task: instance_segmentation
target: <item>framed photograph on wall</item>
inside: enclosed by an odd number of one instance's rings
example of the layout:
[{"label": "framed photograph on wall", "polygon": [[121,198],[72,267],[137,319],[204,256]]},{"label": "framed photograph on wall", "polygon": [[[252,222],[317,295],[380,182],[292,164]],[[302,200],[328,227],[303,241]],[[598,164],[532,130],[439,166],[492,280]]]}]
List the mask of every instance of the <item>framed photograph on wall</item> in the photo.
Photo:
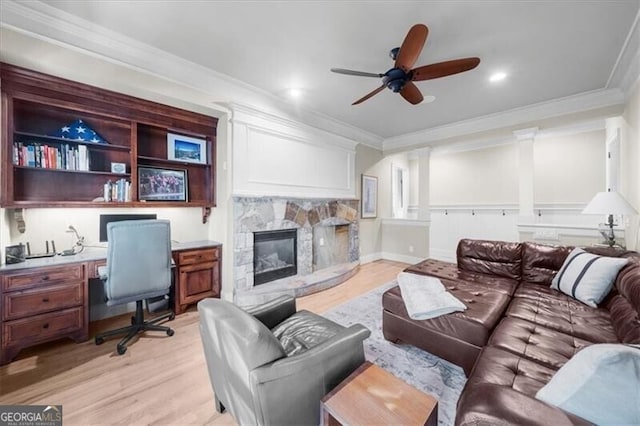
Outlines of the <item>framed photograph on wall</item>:
[{"label": "framed photograph on wall", "polygon": [[177,170],[143,166],[138,166],[138,179],[139,185],[138,192],[139,200],[144,201],[180,201],[184,202],[188,201],[187,194],[188,183],[186,170]]},{"label": "framed photograph on wall", "polygon": [[207,164],[207,156],[206,149],[207,143],[206,139],[203,139],[176,134],[168,133],[167,136],[167,158],[171,160],[201,164]]},{"label": "framed photograph on wall", "polygon": [[377,185],[378,181],[377,177],[372,176],[362,175],[361,202],[361,218],[377,218]]}]

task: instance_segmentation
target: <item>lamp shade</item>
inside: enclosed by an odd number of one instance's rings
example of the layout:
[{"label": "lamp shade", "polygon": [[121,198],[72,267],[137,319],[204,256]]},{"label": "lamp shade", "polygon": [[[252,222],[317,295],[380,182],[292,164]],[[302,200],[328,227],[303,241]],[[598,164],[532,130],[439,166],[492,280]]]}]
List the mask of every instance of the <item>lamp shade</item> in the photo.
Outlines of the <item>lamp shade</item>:
[{"label": "lamp shade", "polygon": [[638,213],[618,192],[598,192],[582,212],[584,214],[594,214],[617,215],[633,215]]}]

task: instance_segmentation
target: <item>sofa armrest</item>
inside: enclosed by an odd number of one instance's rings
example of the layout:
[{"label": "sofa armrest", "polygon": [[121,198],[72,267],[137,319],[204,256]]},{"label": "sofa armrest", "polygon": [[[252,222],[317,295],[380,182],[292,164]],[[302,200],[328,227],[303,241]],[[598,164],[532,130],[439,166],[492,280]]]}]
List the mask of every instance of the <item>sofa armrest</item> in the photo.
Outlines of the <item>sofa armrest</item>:
[{"label": "sofa armrest", "polygon": [[[258,423],[267,424],[319,425],[320,399],[336,386],[364,362],[363,341],[370,335],[370,331],[360,324],[356,324],[341,331],[332,338],[302,353],[281,359],[257,368],[250,372],[250,378],[255,407],[259,407],[257,417]],[[287,404],[282,404],[282,397],[287,394]]]},{"label": "sofa armrest", "polygon": [[264,304],[241,308],[263,323],[267,328],[271,329],[292,315],[296,312],[296,306],[295,299],[290,296],[281,296]]}]

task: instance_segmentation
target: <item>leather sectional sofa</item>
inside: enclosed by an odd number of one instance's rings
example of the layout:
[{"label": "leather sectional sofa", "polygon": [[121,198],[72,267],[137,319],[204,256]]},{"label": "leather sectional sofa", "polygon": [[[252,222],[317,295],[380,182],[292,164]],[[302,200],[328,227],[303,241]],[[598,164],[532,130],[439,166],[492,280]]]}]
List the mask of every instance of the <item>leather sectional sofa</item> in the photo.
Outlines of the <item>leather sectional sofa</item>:
[{"label": "leather sectional sofa", "polygon": [[404,271],[438,277],[450,293],[465,303],[468,310],[418,322],[409,318],[398,286],[394,287],[383,294],[383,334],[388,341],[412,344],[462,367],[469,378],[458,402],[456,424],[588,424],[583,419],[535,399],[535,395],[569,359],[581,349],[595,343],[640,344],[640,253],[619,250],[590,248],[584,250],[604,256],[631,258],[629,262],[618,274],[613,289],[598,308],[592,308],[564,294],[550,288],[551,282],[573,247],[550,246],[527,242],[519,243],[465,239],[460,241],[457,250],[457,265],[430,259],[409,267]]}]

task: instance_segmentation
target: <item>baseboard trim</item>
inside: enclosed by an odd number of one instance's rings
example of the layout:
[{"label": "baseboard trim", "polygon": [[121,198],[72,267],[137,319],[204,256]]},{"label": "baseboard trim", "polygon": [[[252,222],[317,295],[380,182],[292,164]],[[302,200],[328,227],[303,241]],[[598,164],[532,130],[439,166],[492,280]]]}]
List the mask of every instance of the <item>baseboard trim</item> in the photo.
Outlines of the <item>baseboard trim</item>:
[{"label": "baseboard trim", "polygon": [[360,263],[361,265],[365,264],[382,259],[382,253],[378,252],[374,253],[373,253],[362,256],[361,254],[360,259]]},{"label": "baseboard trim", "polygon": [[446,250],[442,249],[438,249],[430,248],[429,251],[430,255],[429,257],[433,259],[447,262],[456,263],[457,261],[455,251]]},{"label": "baseboard trim", "polygon": [[382,259],[400,262],[407,263],[412,265],[420,262],[426,259],[424,258],[404,255],[393,253],[386,252],[382,252],[381,255]]}]

